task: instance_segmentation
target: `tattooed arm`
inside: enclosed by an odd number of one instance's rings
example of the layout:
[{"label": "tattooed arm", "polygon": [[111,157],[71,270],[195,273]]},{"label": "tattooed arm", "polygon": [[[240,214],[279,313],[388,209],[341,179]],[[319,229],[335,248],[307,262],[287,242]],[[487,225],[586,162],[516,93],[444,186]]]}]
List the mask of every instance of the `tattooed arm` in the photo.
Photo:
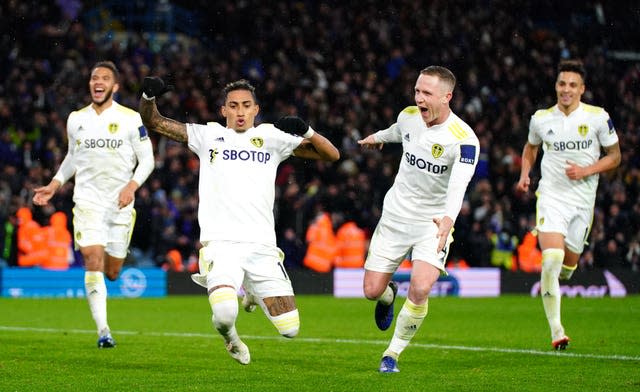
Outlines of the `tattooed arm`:
[{"label": "tattooed arm", "polygon": [[144,126],[149,130],[157,132],[179,142],[187,142],[187,133],[186,124],[180,122],[163,116],[158,111],[155,98],[148,99],[144,97],[140,97],[139,110]]}]

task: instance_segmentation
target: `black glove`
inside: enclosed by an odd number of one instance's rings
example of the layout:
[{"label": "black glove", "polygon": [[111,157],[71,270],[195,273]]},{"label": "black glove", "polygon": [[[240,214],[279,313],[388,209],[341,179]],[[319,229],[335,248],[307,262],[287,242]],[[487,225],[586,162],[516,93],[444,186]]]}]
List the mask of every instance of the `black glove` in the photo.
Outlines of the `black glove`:
[{"label": "black glove", "polygon": [[142,84],[142,92],[149,98],[160,96],[165,93],[173,90],[173,85],[166,85],[164,81],[161,78],[153,76],[154,77],[145,77]]},{"label": "black glove", "polygon": [[275,127],[285,132],[301,136],[305,134],[309,128],[306,122],[300,118],[295,116],[285,116],[277,120],[274,124]]}]

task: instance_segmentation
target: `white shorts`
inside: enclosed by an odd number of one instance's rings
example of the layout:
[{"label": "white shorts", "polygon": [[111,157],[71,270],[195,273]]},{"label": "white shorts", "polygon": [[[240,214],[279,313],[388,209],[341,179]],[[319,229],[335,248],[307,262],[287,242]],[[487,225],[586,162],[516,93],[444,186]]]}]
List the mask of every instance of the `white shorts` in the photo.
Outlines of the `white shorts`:
[{"label": "white shorts", "polygon": [[538,196],[536,216],[536,230],[540,232],[553,232],[562,234],[565,238],[565,246],[574,253],[581,254],[589,236],[593,219],[594,208],[582,208],[571,206],[543,196]]},{"label": "white shorts", "polygon": [[76,205],[73,209],[73,218],[74,238],[76,247],[84,247],[98,245],[105,247],[105,252],[114,257],[123,259],[126,257],[136,218],[136,211],[132,209],[113,211],[103,210],[81,207]]},{"label": "white shorts", "polygon": [[389,273],[395,272],[402,261],[408,256],[412,260],[421,260],[431,264],[446,274],[445,265],[450,245],[454,237],[450,234],[447,239],[444,250],[438,253],[436,252],[439,240],[436,236],[438,231],[437,225],[432,222],[406,223],[391,219],[383,215],[378,224],[372,237],[366,262],[365,269],[378,272]]},{"label": "white shorts", "polygon": [[280,296],[293,296],[294,294],[291,282],[283,264],[284,253],[276,246],[243,242],[221,241],[210,241],[203,244],[204,246],[200,251],[200,259],[213,264],[207,275],[207,287],[211,288],[220,285],[230,285],[238,291],[242,285],[245,290],[260,298],[264,298]]}]

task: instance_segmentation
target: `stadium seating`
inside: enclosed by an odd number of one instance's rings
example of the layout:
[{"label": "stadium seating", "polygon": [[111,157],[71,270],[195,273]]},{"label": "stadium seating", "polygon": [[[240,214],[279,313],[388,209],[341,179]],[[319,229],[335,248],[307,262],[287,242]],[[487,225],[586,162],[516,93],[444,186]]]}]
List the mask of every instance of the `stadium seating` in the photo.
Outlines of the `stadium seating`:
[{"label": "stadium seating", "polygon": [[[513,187],[519,175],[519,154],[526,139],[528,120],[534,109],[554,104],[553,77],[558,59],[565,57],[583,58],[588,72],[586,100],[609,110],[621,138],[623,161],[616,173],[602,175],[592,236],[583,268],[610,266],[639,269],[637,247],[640,229],[640,145],[638,44],[633,17],[603,2],[587,1],[571,7],[548,1],[488,2],[415,2],[404,0],[384,4],[368,0],[353,13],[348,2],[278,2],[277,8],[242,2],[214,8],[207,1],[104,1],[95,6],[69,0],[29,7],[26,2],[2,2],[0,12],[7,20],[0,27],[0,172],[0,223],[5,223],[20,207],[29,206],[33,187],[48,181],[66,153],[65,122],[69,113],[87,103],[87,82],[90,65],[101,59],[114,60],[122,75],[118,102],[136,108],[140,81],[150,73],[168,78],[176,87],[175,93],[160,102],[163,113],[186,122],[219,121],[219,95],[225,83],[243,77],[255,82],[262,111],[258,121],[271,122],[283,113],[297,113],[330,138],[342,151],[341,163],[302,165],[293,158],[281,170],[285,180],[277,182],[276,216],[278,240],[282,241],[284,232],[292,229],[301,241],[319,203],[330,211],[349,212],[369,235],[378,219],[384,194],[392,182],[399,155],[396,147],[387,145],[382,152],[362,152],[354,141],[394,122],[396,114],[413,100],[413,85],[417,71],[430,64],[446,64],[459,78],[452,103],[454,111],[474,127],[481,141],[481,163],[467,195],[469,208],[456,222],[456,236],[451,255],[474,266],[489,266],[490,237],[506,227],[521,240],[530,228],[534,207],[532,196],[516,194]],[[197,257],[197,161],[187,149],[152,134],[157,168],[137,194],[138,221],[131,246],[160,266],[169,250],[178,250],[187,265]],[[35,208],[34,219],[44,224],[56,209],[71,216],[71,184],[60,191],[50,208]],[[618,205],[616,217],[603,206]],[[302,266],[301,260],[290,260],[289,265]],[[612,255],[610,241],[617,243]]]}]

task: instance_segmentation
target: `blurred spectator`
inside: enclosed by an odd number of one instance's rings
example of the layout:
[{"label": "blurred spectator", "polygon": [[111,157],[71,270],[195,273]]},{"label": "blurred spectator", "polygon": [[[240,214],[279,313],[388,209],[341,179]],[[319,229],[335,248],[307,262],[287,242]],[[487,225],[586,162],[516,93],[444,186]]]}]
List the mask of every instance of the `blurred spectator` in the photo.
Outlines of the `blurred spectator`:
[{"label": "blurred spectator", "polygon": [[490,261],[491,255],[491,251],[493,247],[491,240],[492,233],[490,229],[480,221],[475,221],[472,225],[470,234],[467,240],[470,245],[470,251],[467,259],[472,267],[487,267],[491,266]]},{"label": "blurred spectator", "polygon": [[168,271],[181,272],[185,270],[182,256],[178,250],[172,249],[167,253],[165,257],[165,261],[162,265],[162,270]]},{"label": "blurred spectator", "polygon": [[338,226],[336,233],[336,242],[337,252],[335,262],[335,268],[363,268],[367,249],[367,243],[364,230],[361,229],[351,217],[347,215],[347,220],[340,214],[335,214],[333,219],[334,226]]},{"label": "blurred spectator", "polygon": [[16,214],[18,222],[17,238],[18,248],[18,265],[22,267],[29,267],[40,266],[47,257],[47,248],[48,244],[45,232],[39,223],[33,220],[31,210],[26,207],[21,207]]},{"label": "blurred spectator", "polygon": [[629,245],[627,254],[626,255],[626,261],[630,266],[632,271],[636,272],[640,271],[640,243],[638,236],[637,234],[636,236]]},{"label": "blurred spectator", "polygon": [[493,233],[491,236],[491,241],[493,245],[493,249],[491,251],[491,265],[500,268],[507,270],[513,270],[517,269],[516,250],[519,242],[518,238],[507,231],[503,230],[498,233]]},{"label": "blurred spectator", "polygon": [[595,268],[594,254],[591,248],[585,250],[581,256],[580,262],[580,269],[585,270],[591,270]]},{"label": "blurred spectator", "polygon": [[541,273],[542,254],[538,246],[537,237],[531,232],[527,232],[524,236],[522,242],[517,247],[517,258],[518,268],[522,271],[530,273]]},{"label": "blurred spectator", "polygon": [[17,256],[18,252],[17,243],[17,217],[11,213],[1,222],[0,229],[0,267],[5,266],[17,266]]},{"label": "blurred spectator", "polygon": [[50,221],[50,225],[42,228],[47,241],[47,253],[40,265],[43,269],[60,270],[66,270],[73,263],[72,248],[72,236],[67,227],[67,216],[62,212],[58,211],[51,215]]},{"label": "blurred spectator", "polygon": [[155,7],[155,25],[156,31],[171,33],[174,31],[174,21],[173,6],[169,0],[158,0]]},{"label": "blurred spectator", "polygon": [[298,269],[303,267],[303,259],[306,251],[304,243],[297,237],[295,230],[290,227],[284,229],[284,233],[278,242],[278,246],[284,254],[284,264],[287,269]]},{"label": "blurred spectator", "polygon": [[337,247],[336,240],[332,225],[331,217],[329,213],[321,209],[319,209],[315,218],[309,226],[306,233],[307,250],[303,262],[304,266],[318,272],[328,272],[332,270],[337,252]]},{"label": "blurred spectator", "polygon": [[626,255],[623,248],[615,239],[606,239],[606,238],[595,243],[594,258],[594,266],[607,269],[624,267],[626,263],[625,257]]}]

